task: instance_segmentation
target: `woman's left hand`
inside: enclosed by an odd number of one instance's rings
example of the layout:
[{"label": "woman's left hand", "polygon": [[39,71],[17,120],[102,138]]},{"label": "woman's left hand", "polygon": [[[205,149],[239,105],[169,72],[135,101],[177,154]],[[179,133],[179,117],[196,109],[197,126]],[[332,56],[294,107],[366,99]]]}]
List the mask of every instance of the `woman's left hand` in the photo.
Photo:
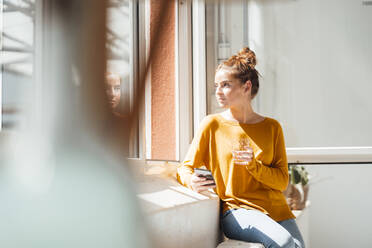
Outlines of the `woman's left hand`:
[{"label": "woman's left hand", "polygon": [[253,149],[250,147],[248,147],[244,150],[236,150],[232,151],[232,155],[234,163],[240,165],[247,165],[252,161],[253,157]]}]

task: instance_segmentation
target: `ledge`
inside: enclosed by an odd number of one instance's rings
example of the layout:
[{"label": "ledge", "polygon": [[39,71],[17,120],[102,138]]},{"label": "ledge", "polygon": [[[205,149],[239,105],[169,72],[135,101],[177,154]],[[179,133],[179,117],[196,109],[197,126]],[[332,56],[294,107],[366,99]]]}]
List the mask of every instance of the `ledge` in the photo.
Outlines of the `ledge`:
[{"label": "ledge", "polygon": [[128,159],[129,165],[135,177],[138,187],[137,195],[146,214],[186,205],[190,205],[204,201],[211,201],[219,203],[219,198],[212,190],[201,193],[197,193],[181,185],[176,179],[176,163],[146,161],[137,159]]},{"label": "ledge", "polygon": [[304,212],[305,211],[310,207],[310,202],[311,201],[307,200],[305,206],[305,208],[301,210],[292,210],[292,213],[295,215],[296,219],[300,218]]},{"label": "ledge", "polygon": [[302,164],[311,163],[321,163],[325,164],[330,163],[366,163],[372,161],[372,147],[300,147],[296,148],[286,148],[289,163],[304,163]]},{"label": "ledge", "polygon": [[158,246],[164,248],[171,248],[176,247],[180,248],[197,247],[216,247],[219,233],[219,197],[213,192],[205,192],[202,194],[197,193],[179,184],[175,177],[175,166],[163,162],[156,165],[144,166],[144,161],[134,161],[135,166],[134,170],[139,187],[137,195],[144,212],[146,221]]},{"label": "ledge", "polygon": [[218,203],[219,199],[217,195],[213,192],[205,192],[202,194],[197,193],[181,185],[174,179],[164,178],[160,176],[151,175],[147,176],[145,180],[139,183],[139,189],[138,196],[145,212],[149,214],[154,213],[172,208],[188,205],[200,203],[202,201],[212,201]]}]

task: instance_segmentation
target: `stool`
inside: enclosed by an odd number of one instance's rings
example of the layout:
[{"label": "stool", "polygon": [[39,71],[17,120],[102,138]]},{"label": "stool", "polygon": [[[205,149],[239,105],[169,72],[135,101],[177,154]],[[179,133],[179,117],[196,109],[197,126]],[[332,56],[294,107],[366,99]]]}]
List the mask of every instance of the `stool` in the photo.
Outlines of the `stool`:
[{"label": "stool", "polygon": [[231,239],[227,239],[227,240],[221,243],[216,247],[219,248],[266,248],[260,243],[252,243],[236,240]]}]

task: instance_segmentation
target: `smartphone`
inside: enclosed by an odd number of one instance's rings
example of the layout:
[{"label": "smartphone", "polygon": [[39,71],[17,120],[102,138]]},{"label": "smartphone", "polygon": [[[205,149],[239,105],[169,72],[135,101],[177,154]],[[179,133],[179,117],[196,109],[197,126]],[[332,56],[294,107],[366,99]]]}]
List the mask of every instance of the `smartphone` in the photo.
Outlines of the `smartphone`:
[{"label": "smartphone", "polygon": [[[212,175],[211,171],[204,169],[199,168],[195,168],[194,171],[194,172],[198,177],[202,177],[207,179],[208,180],[212,180],[214,181],[214,179]],[[213,182],[213,183],[205,185],[206,186],[216,185],[215,184],[215,182]]]}]

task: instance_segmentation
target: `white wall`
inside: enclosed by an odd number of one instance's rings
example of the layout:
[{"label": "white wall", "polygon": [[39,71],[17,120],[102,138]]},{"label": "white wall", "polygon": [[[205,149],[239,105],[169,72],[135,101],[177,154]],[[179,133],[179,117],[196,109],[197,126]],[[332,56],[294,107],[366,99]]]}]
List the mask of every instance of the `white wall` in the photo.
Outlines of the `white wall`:
[{"label": "white wall", "polygon": [[[256,52],[258,59],[258,69],[263,76],[258,100],[259,112],[273,116],[282,122],[286,138],[287,147],[312,146],[372,146],[372,99],[370,95],[372,91],[372,30],[370,25],[372,21],[372,6],[362,5],[362,0],[250,0],[249,5],[249,46]],[[310,247],[316,248],[329,247],[372,247],[372,230],[369,223],[372,200],[370,196],[372,168],[370,164],[352,165],[307,165],[309,172],[315,176],[310,191],[311,205],[309,211]]]},{"label": "white wall", "polygon": [[263,76],[259,96],[259,111],[277,118],[283,123],[288,147],[301,146],[370,146],[372,138],[370,128],[372,124],[372,99],[369,94],[372,90],[372,30],[370,25],[372,21],[372,6],[362,5],[362,0],[286,0],[274,1],[270,0],[262,1],[254,0],[249,3],[249,45],[256,51],[258,58],[258,68]]},{"label": "white wall", "polygon": [[311,165],[305,166],[313,177],[310,188],[309,197],[311,204],[309,211],[309,234],[310,242],[309,247],[314,248],[318,248],[339,247],[337,248],[349,247],[368,248],[372,246],[372,230],[370,226],[372,203],[371,193],[372,185],[372,181],[370,178],[372,174],[372,164],[355,164],[351,165]]}]

